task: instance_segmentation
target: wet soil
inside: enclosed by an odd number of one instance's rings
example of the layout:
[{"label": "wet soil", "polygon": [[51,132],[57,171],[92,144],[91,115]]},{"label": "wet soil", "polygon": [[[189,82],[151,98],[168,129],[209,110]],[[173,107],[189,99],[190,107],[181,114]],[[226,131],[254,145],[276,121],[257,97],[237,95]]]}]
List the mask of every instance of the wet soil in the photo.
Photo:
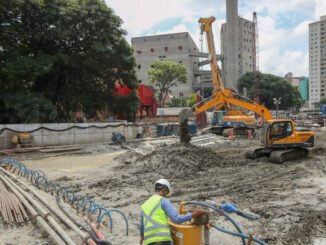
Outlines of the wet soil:
[{"label": "wet soil", "polygon": [[[124,226],[122,220],[117,219],[112,234],[106,234],[114,244],[139,244],[138,229],[140,206],[153,192],[153,183],[160,178],[167,178],[171,182],[173,189],[173,194],[171,198],[176,207],[179,201],[199,200],[213,202],[219,204],[223,202],[234,202],[239,209],[260,215],[260,219],[256,221],[248,221],[242,218],[234,217],[245,231],[251,229],[253,233],[268,244],[280,245],[301,244],[310,245],[324,244],[326,237],[326,149],[325,133],[318,136],[320,141],[310,152],[309,157],[284,163],[280,165],[271,163],[265,158],[250,160],[244,158],[244,153],[255,148],[260,142],[253,140],[243,140],[235,141],[223,140],[213,146],[205,147],[175,143],[141,143],[129,145],[127,149],[117,149],[108,153],[103,150],[91,152],[90,158],[83,159],[79,156],[62,156],[49,159],[43,159],[23,161],[27,166],[44,170],[47,176],[62,185],[71,187],[79,194],[87,195],[106,207],[119,208],[127,215],[130,223],[130,234],[128,238],[124,234]],[[216,231],[211,231],[211,244],[240,244],[240,240]],[[215,215],[211,219],[216,223],[228,228],[228,225],[223,217]]]}]

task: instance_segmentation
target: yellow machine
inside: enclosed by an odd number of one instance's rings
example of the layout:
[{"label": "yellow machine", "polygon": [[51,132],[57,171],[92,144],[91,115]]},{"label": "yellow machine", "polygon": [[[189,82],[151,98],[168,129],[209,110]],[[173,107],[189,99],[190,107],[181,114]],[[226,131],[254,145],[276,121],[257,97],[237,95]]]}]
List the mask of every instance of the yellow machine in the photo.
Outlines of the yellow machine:
[{"label": "yellow machine", "polygon": [[247,153],[245,157],[252,159],[264,156],[269,156],[271,161],[277,163],[281,163],[284,161],[295,158],[305,156],[309,153],[306,147],[312,147],[314,144],[314,132],[306,130],[296,130],[293,120],[273,120],[271,112],[266,107],[248,99],[240,96],[233,90],[225,88],[220,77],[219,68],[217,64],[217,61],[212,32],[212,24],[215,20],[214,16],[209,18],[200,18],[198,22],[202,24],[202,28],[207,34],[208,46],[211,57],[210,61],[212,70],[212,75],[214,86],[214,95],[198,104],[195,107],[196,112],[200,113],[214,107],[216,108],[220,108],[224,106],[234,106],[251,111],[259,115],[263,119],[262,135],[261,139],[265,147],[257,149],[253,152]]},{"label": "yellow machine", "polygon": [[[199,219],[194,221],[194,223],[187,222],[187,223],[180,224],[176,224],[170,221],[169,223],[174,245],[184,245],[188,244],[195,245],[203,245],[203,241],[205,241],[205,244],[208,244],[209,237],[208,230],[208,226],[204,226],[208,224],[209,219],[207,214]],[[187,212],[185,208],[186,202],[181,202],[179,208],[179,213],[182,214],[186,214]]]},{"label": "yellow machine", "polygon": [[[237,135],[245,135],[250,130],[252,135],[256,126],[256,119],[254,115],[251,115],[245,112],[243,107],[238,109],[231,105],[227,103],[223,103],[214,105],[214,109],[218,110],[224,107],[227,109],[227,113],[223,117],[223,123],[217,126],[212,126],[211,131],[217,134],[221,134],[225,133],[225,129],[234,128],[234,133]],[[209,18],[200,18],[198,23],[201,23],[201,33],[205,32],[208,46],[208,51],[210,60],[210,64],[212,72],[213,88],[213,96],[215,96],[219,93],[225,90],[223,82],[220,76],[220,70],[217,64],[217,58],[213,39],[212,28],[212,24],[215,20],[214,16]],[[235,92],[234,90],[230,90]]]}]

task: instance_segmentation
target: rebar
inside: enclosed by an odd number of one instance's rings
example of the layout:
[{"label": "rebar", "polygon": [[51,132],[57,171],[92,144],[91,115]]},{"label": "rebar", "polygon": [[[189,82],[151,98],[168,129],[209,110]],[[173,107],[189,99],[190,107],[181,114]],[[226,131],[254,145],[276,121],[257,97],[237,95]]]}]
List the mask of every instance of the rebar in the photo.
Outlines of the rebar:
[{"label": "rebar", "polygon": [[[63,239],[68,245],[74,245],[76,244],[70,237],[61,227],[58,223],[52,216],[52,214],[48,212],[34,199],[27,193],[12,181],[12,180],[5,176],[0,176],[1,177],[7,181],[10,185],[22,195],[35,207],[45,220],[47,220],[49,223],[53,228]],[[1,169],[2,172],[6,171]]]},{"label": "rebar", "polygon": [[9,224],[10,225],[14,223],[18,224],[23,225],[26,220],[28,220],[28,217],[24,207],[22,204],[22,202],[18,199],[16,195],[9,190],[8,189],[6,181],[0,180],[0,212],[5,224]]},{"label": "rebar", "polygon": [[[40,226],[44,228],[44,229],[49,235],[52,239],[54,241],[59,245],[66,245],[66,244],[57,234],[46,222],[35,210],[21,194],[9,183],[8,182],[8,187],[18,198],[24,205],[29,212],[34,218]],[[5,182],[7,181],[6,177],[0,175],[0,179]]]}]

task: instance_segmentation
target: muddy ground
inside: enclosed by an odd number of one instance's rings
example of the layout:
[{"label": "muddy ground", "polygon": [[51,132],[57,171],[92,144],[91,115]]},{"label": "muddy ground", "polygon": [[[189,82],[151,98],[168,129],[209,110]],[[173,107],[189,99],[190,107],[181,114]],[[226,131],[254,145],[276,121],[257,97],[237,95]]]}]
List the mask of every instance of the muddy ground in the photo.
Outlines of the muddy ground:
[{"label": "muddy ground", "polygon": [[[218,204],[224,201],[235,203],[240,210],[257,214],[261,217],[258,221],[250,221],[234,216],[245,232],[252,231],[254,235],[263,240],[268,244],[283,245],[302,244],[309,245],[326,244],[326,132],[318,132],[316,139],[317,145],[311,150],[308,158],[288,162],[281,165],[269,163],[267,158],[256,160],[248,160],[243,157],[245,152],[254,148],[259,145],[259,141],[237,139],[233,141],[217,137],[214,145],[203,147],[191,145],[185,146],[175,142],[175,138],[162,141],[148,141],[129,144],[124,148],[108,145],[83,147],[83,152],[67,155],[54,156],[40,155],[16,156],[29,167],[44,170],[49,179],[54,180],[64,186],[70,186],[79,194],[87,195],[106,207],[121,209],[128,217],[130,226],[128,238],[124,234],[125,226],[118,216],[112,234],[108,234],[107,228],[104,232],[114,244],[139,244],[138,232],[139,206],[153,193],[153,182],[160,178],[168,178],[173,186],[173,194],[171,198],[177,208],[178,201],[189,200],[209,201]],[[50,244],[48,240],[37,235],[34,226],[29,225],[24,229],[20,229],[18,235],[14,227],[0,227],[0,244],[25,244],[21,241],[34,241],[29,244]],[[211,244],[241,244],[239,239],[211,229]],[[233,227],[224,218],[217,215],[212,215],[212,221],[217,224],[229,228]],[[15,243],[7,236],[11,232],[15,233]]]}]

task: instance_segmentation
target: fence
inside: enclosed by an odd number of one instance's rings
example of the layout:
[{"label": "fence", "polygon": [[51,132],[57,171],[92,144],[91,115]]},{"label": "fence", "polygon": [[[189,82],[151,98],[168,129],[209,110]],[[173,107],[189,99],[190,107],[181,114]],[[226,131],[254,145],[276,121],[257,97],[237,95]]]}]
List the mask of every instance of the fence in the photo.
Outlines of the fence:
[{"label": "fence", "polygon": [[50,145],[64,145],[83,144],[100,143],[111,142],[112,132],[119,132],[124,134],[127,140],[135,138],[137,133],[139,130],[139,126],[125,121],[120,121],[120,122],[86,123],[64,123],[42,124],[0,124],[0,149],[13,147],[12,138],[19,133],[27,132],[32,134],[33,140],[33,145],[41,146]]}]

